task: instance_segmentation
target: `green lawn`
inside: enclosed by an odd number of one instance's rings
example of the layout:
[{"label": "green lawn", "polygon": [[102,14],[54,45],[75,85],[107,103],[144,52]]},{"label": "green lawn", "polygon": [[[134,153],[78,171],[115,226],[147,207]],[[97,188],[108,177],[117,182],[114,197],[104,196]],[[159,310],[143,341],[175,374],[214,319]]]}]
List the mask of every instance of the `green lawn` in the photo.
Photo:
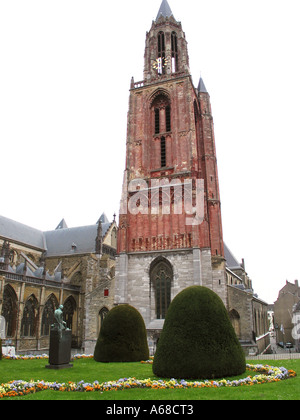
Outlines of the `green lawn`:
[{"label": "green lawn", "polygon": [[[268,383],[257,385],[232,388],[188,389],[168,389],[164,390],[148,389],[130,389],[121,391],[95,392],[63,392],[47,390],[21,397],[6,398],[2,400],[58,400],[163,400],[283,400],[300,399],[300,360],[278,360],[276,361],[259,361],[260,364],[267,364],[275,366],[281,366],[296,371],[297,377],[274,383]],[[53,382],[78,382],[82,380],[91,383],[95,381],[104,382],[126,378],[134,377],[138,379],[158,379],[152,374],[152,365],[137,363],[98,363],[91,359],[82,359],[73,361],[73,368],[58,371],[46,369],[47,360],[1,360],[0,365],[0,383],[6,383],[12,380],[41,380]],[[236,378],[227,378],[231,380],[245,377],[250,373],[249,372]],[[258,364],[256,360],[253,364]],[[252,376],[256,374],[252,372]]]}]

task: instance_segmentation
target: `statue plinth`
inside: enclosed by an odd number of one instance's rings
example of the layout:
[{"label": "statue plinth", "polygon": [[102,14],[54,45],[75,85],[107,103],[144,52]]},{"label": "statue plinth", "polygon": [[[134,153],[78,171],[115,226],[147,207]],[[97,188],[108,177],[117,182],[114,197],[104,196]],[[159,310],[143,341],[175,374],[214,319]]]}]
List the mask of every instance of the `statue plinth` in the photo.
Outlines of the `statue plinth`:
[{"label": "statue plinth", "polygon": [[46,368],[51,369],[60,369],[71,368],[74,366],[70,363],[71,355],[71,351],[72,331],[67,329],[65,330],[61,330],[55,326],[50,329],[50,338],[49,361],[49,365],[46,365]]}]

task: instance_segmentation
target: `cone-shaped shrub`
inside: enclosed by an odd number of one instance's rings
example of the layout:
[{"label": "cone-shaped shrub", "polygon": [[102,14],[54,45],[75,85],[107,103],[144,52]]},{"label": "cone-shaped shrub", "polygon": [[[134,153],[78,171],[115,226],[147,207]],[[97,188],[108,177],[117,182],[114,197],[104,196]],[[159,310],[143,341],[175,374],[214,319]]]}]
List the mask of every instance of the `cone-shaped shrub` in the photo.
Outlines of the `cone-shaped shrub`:
[{"label": "cone-shaped shrub", "polygon": [[160,377],[188,379],[210,379],[238,375],[244,373],[246,369],[245,356],[231,323],[226,309],[220,297],[209,289],[201,286],[193,286],[184,290],[175,297],[168,310],[163,329],[158,343],[153,365],[153,373]]},{"label": "cone-shaped shrub", "polygon": [[103,322],[94,352],[94,359],[98,362],[135,362],[149,359],[149,351],[147,341],[147,335],[144,321],[141,315],[136,309],[127,304],[114,307],[106,316]]}]

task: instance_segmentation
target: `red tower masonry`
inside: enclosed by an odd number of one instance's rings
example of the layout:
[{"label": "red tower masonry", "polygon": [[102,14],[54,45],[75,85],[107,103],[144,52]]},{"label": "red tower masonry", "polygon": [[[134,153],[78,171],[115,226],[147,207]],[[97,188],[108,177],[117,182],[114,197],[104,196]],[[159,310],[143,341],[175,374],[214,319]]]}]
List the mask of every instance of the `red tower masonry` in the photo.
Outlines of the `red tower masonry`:
[{"label": "red tower masonry", "polygon": [[[144,63],[144,80],[138,83],[131,81],[128,117],[126,162],[118,234],[118,257],[116,273],[116,303],[130,303],[139,308],[145,319],[147,328],[151,330],[157,307],[170,293],[170,300],[183,288],[193,284],[202,284],[215,290],[226,303],[224,253],[222,231],[219,187],[213,123],[209,95],[201,78],[198,88],[194,87],[190,73],[187,42],[180,22],[176,21],[167,1],[163,0],[159,13],[146,36]],[[162,282],[159,286],[151,271],[159,261],[169,265],[170,289]],[[177,267],[184,266],[186,260],[190,261],[185,267],[186,279]],[[164,291],[165,296],[158,295],[161,287]],[[143,264],[147,274],[139,268]],[[189,204],[189,198],[192,202],[193,212]]]}]

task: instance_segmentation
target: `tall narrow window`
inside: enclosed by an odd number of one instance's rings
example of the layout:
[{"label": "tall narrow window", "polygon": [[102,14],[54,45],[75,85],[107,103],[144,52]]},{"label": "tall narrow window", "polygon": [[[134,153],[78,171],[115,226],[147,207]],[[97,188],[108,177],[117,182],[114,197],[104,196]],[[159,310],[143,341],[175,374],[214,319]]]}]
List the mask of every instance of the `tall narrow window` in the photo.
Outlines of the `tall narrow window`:
[{"label": "tall narrow window", "polygon": [[158,57],[157,61],[158,67],[158,74],[165,74],[165,37],[163,32],[159,32],[158,37]]},{"label": "tall narrow window", "polygon": [[73,318],[76,308],[76,303],[73,297],[71,296],[65,301],[64,305],[63,314],[63,318],[66,323],[67,328],[72,329],[73,327]]},{"label": "tall narrow window", "polygon": [[15,334],[16,329],[17,313],[17,297],[14,290],[10,285],[6,285],[4,289],[3,296],[2,311],[2,315],[5,319],[6,323],[6,336],[9,337],[13,337]]},{"label": "tall narrow window", "polygon": [[50,328],[51,324],[53,324],[55,319],[54,316],[55,308],[58,307],[58,302],[54,295],[51,295],[48,299],[44,307],[43,314],[42,314],[41,335],[44,336],[49,336],[50,334]]},{"label": "tall narrow window", "polygon": [[104,320],[107,315],[109,311],[106,307],[103,307],[99,312],[99,329],[100,331],[103,324]]},{"label": "tall narrow window", "polygon": [[163,260],[159,260],[156,262],[154,262],[150,272],[151,287],[155,288],[154,289],[155,295],[155,311],[157,319],[165,319],[167,311],[171,301],[171,291],[172,279],[173,275],[172,268],[168,261]]},{"label": "tall narrow window", "polygon": [[171,130],[171,113],[170,106],[166,106],[165,110],[166,122],[166,132],[170,132]]},{"label": "tall narrow window", "polygon": [[166,167],[166,141],[165,137],[161,137],[161,168]]},{"label": "tall narrow window", "polygon": [[157,107],[155,110],[155,134],[158,134],[160,131],[160,115],[159,110]]},{"label": "tall narrow window", "polygon": [[38,303],[35,297],[31,296],[27,301],[25,305],[25,306],[21,323],[21,336],[28,337],[34,337],[36,332],[37,313]]},{"label": "tall narrow window", "polygon": [[177,38],[177,34],[174,32],[173,31],[171,36],[171,40],[172,66],[172,73],[177,72],[178,70],[178,55]]}]

